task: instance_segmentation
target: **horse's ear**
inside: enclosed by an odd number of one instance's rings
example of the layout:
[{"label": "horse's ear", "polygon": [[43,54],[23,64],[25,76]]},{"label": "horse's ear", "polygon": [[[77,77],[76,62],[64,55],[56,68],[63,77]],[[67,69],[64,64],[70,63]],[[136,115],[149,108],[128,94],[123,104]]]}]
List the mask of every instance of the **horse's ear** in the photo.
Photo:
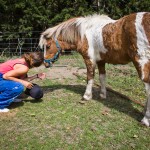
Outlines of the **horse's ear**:
[{"label": "horse's ear", "polygon": [[42,36],[46,39],[48,39],[47,36],[47,34],[45,34]]},{"label": "horse's ear", "polygon": [[46,36],[48,35],[44,35],[44,37],[46,40],[50,40],[52,38],[48,37]]}]

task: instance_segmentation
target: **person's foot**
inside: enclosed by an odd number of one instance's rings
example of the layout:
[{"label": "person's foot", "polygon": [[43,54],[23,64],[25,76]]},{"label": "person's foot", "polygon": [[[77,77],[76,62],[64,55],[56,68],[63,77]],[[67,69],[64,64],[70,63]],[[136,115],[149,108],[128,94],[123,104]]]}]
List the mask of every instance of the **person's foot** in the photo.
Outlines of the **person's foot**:
[{"label": "person's foot", "polygon": [[22,102],[22,99],[18,98],[15,98],[13,102],[19,103],[17,102]]},{"label": "person's foot", "polygon": [[29,96],[24,93],[23,93],[17,97],[15,98],[24,99],[25,99],[29,97]]},{"label": "person's foot", "polygon": [[4,109],[0,109],[0,112],[9,112],[9,109],[7,108],[2,108]]}]

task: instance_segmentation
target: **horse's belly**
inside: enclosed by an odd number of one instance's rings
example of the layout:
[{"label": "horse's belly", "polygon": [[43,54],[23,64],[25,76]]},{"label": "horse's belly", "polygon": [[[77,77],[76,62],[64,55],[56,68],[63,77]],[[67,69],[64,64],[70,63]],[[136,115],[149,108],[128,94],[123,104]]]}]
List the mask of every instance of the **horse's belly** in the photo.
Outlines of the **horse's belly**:
[{"label": "horse's belly", "polygon": [[114,51],[113,53],[107,52],[106,54],[100,53],[101,60],[102,60],[107,63],[114,64],[126,64],[130,62],[131,61],[129,56],[126,54],[121,54]]}]

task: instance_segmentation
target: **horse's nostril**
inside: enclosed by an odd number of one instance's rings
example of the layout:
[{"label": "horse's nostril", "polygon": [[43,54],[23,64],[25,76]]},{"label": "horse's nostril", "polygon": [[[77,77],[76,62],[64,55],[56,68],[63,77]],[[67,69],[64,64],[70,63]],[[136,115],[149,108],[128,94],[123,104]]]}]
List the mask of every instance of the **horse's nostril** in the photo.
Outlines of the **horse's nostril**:
[{"label": "horse's nostril", "polygon": [[44,67],[49,68],[51,66],[46,66]]},{"label": "horse's nostril", "polygon": [[45,67],[48,68],[50,67],[50,65],[46,63],[44,63]]}]

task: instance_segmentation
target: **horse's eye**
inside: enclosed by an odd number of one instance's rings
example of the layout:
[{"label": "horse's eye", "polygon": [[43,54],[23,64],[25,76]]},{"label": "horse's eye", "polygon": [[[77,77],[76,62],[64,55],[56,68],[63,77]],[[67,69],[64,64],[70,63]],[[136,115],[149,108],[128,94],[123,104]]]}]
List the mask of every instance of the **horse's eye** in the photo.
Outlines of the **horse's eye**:
[{"label": "horse's eye", "polygon": [[47,45],[46,48],[49,49],[50,47],[50,45]]}]

